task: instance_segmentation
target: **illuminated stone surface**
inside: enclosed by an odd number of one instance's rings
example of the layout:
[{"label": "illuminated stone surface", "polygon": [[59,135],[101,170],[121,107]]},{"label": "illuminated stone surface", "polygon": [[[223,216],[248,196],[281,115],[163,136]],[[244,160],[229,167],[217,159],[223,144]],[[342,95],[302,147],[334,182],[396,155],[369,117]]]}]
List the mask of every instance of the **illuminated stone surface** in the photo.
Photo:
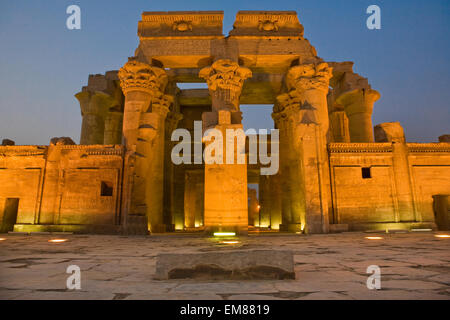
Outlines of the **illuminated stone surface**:
[{"label": "illuminated stone surface", "polygon": [[[279,236],[252,235],[240,239],[239,250],[288,250],[293,252],[296,280],[221,281],[201,280],[155,280],[157,256],[164,253],[175,254],[190,254],[228,252],[236,249],[232,246],[224,246],[197,236],[167,236],[133,237],[64,235],[69,241],[57,244],[47,243],[51,236],[35,235],[30,236],[4,235],[7,240],[0,242],[0,299],[248,299],[446,299],[450,299],[450,274],[449,265],[450,239],[436,239],[433,233],[383,234],[384,241],[365,240],[366,233],[345,233],[336,235],[322,235],[300,236],[283,234]],[[81,291],[70,291],[66,289],[67,267],[74,264],[81,268]],[[381,269],[381,290],[368,290],[366,286],[367,277],[366,270],[369,265],[378,265]]]},{"label": "illuminated stone surface", "polygon": [[[139,43],[134,56],[124,60],[121,69],[88,76],[87,84],[75,96],[79,103],[82,118],[80,145],[76,145],[67,137],[50,141],[49,146],[15,146],[11,140],[4,139],[0,148],[0,231],[62,231],[135,235],[156,234],[180,230],[210,233],[216,230],[246,233],[249,227],[313,234],[340,231],[429,228],[446,230],[449,225],[448,196],[450,192],[450,146],[448,134],[441,136],[438,143],[407,143],[402,126],[397,122],[382,123],[373,128],[372,114],[380,95],[370,84],[368,79],[354,72],[354,62],[324,61],[304,35],[304,29],[294,11],[238,11],[232,30],[226,35],[223,30],[223,11],[178,11],[172,12],[143,12],[138,28]],[[194,137],[194,121],[203,121],[203,129],[242,129],[241,104],[272,104],[275,128],[279,130],[279,172],[272,176],[262,176],[259,170],[267,164],[206,164],[202,161],[175,165],[171,160],[172,134],[175,129],[186,129],[194,140],[191,146],[201,152],[211,143]],[[248,206],[248,184],[258,184],[259,212]],[[200,88],[180,89],[183,83],[198,83]]]}]

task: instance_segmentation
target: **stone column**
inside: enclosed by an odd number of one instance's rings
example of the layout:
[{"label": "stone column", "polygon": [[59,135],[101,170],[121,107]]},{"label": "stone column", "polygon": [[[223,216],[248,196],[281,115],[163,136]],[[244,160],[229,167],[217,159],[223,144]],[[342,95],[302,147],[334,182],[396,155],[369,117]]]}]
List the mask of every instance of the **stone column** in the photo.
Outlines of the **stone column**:
[{"label": "stone column", "polygon": [[[237,164],[237,144],[234,144],[234,164],[226,164],[227,153],[226,146],[226,129],[243,130],[241,122],[242,118],[239,106],[239,99],[244,81],[251,76],[251,70],[239,66],[236,62],[226,59],[214,61],[211,67],[203,68],[198,75],[207,81],[212,101],[212,112],[203,114],[202,117],[204,129],[214,129],[221,132],[223,138],[222,163],[205,164],[205,190],[204,223],[206,232],[223,231],[232,231],[243,234],[247,233],[248,227],[247,171],[247,164]],[[207,148],[212,143],[214,138],[210,135],[204,138]]]},{"label": "stone column", "polygon": [[135,161],[133,173],[134,178],[131,197],[130,214],[147,215],[148,227],[150,232],[165,232],[163,221],[163,179],[165,120],[170,106],[173,101],[173,97],[163,94],[167,83],[167,75],[163,69],[133,60],[125,64],[118,74],[125,97],[123,125],[123,139],[127,152],[135,153]]},{"label": "stone column", "polygon": [[338,97],[336,101],[343,106],[349,121],[349,129],[351,142],[374,142],[374,138],[372,120],[372,114],[374,103],[380,98],[380,94],[376,90],[370,89],[356,89],[345,93]]},{"label": "stone column", "polygon": [[261,175],[259,181],[259,209],[260,227],[266,228],[271,227],[271,201],[270,178],[271,176]]},{"label": "stone column", "polygon": [[175,231],[174,210],[174,165],[171,159],[171,152],[173,147],[176,143],[171,141],[171,136],[173,132],[177,127],[179,122],[183,117],[183,115],[179,113],[171,111],[167,114],[165,126],[165,135],[164,158],[164,201],[163,199],[164,207],[163,212],[164,220],[164,224],[169,227],[169,231]]},{"label": "stone column", "polygon": [[269,177],[269,181],[270,185],[269,189],[270,195],[269,199],[270,205],[270,219],[271,223],[270,224],[272,229],[278,230],[280,228],[280,224],[282,224],[282,196],[283,192],[280,186],[282,186],[282,182],[280,173]]},{"label": "stone column", "polygon": [[196,203],[196,178],[195,174],[188,171],[186,171],[185,176],[185,193],[184,198],[185,228],[191,229],[195,228]]},{"label": "stone column", "polygon": [[[329,193],[330,183],[329,179],[327,151],[327,138],[329,127],[329,122],[327,104],[327,95],[331,70],[326,63],[295,66],[289,70],[286,77],[286,82],[289,92],[277,97],[277,103],[274,109],[273,117],[280,131],[280,151],[280,157],[281,178],[287,192],[283,195],[282,206],[282,223],[279,228],[284,231],[304,231],[312,233],[326,232],[328,228],[328,207],[331,200]],[[317,188],[312,188],[313,183]]]},{"label": "stone column", "polygon": [[348,119],[344,111],[335,111],[330,114],[330,128],[331,126],[333,133],[332,131],[333,142],[350,142],[350,138]]},{"label": "stone column", "polygon": [[379,124],[374,128],[376,142],[391,142],[393,149],[393,168],[396,191],[396,200],[398,204],[398,213],[396,213],[396,222],[407,222],[418,221],[417,213],[414,206],[412,185],[409,161],[408,159],[409,153],[403,129],[399,122],[391,122]]},{"label": "stone column", "polygon": [[109,107],[113,106],[116,102],[114,98],[107,94],[99,91],[94,92],[86,90],[84,90],[74,95],[79,100],[82,116],[82,127],[80,140],[80,144],[82,145],[103,144],[104,140],[105,118],[108,111]]},{"label": "stone column", "polygon": [[123,112],[114,111],[110,111],[107,115],[105,120],[104,139],[104,144],[106,145],[117,144],[121,144],[122,142],[123,115]]}]

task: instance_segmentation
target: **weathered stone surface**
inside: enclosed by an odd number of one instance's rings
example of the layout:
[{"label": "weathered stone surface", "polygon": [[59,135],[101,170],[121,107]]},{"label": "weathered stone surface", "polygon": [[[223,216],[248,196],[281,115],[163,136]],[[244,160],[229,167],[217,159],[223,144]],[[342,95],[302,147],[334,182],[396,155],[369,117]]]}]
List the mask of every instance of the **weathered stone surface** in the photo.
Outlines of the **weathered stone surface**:
[{"label": "weathered stone surface", "polygon": [[52,145],[75,145],[75,142],[69,137],[53,137],[55,138],[51,138],[50,143]]},{"label": "weathered stone surface", "polygon": [[[411,229],[420,227],[449,229],[439,216],[448,216],[445,195],[450,194],[450,147],[448,135],[440,136],[440,143],[418,144],[405,142],[403,129],[396,121],[375,126],[375,144],[371,113],[380,94],[369,85],[369,80],[353,71],[353,61],[325,62],[305,37],[303,27],[294,11],[239,11],[227,38],[223,33],[223,11],[179,11],[174,12],[144,12],[138,26],[139,46],[121,69],[89,76],[87,85],[74,95],[79,100],[82,119],[80,145],[76,146],[70,138],[52,139],[49,146],[14,146],[10,140],[4,140],[0,149],[0,231],[51,232],[58,231],[135,234],[170,232],[174,230],[210,232],[214,230],[247,233],[249,224],[261,231],[276,230],[304,233],[327,233],[347,224],[350,231],[361,230]],[[175,165],[171,160],[172,134],[175,129],[186,129],[195,141],[191,144],[200,154],[212,144],[212,136],[196,137],[194,122],[203,120],[203,129],[242,129],[241,104],[273,104],[273,118],[280,135],[279,143],[270,144],[270,153],[278,157],[280,166],[276,175],[270,177],[256,174],[266,163],[227,165],[197,161]],[[249,210],[247,192],[249,183],[259,184],[258,199],[253,198]],[[200,88],[179,90],[179,83],[198,83]],[[255,210],[257,202],[262,210]]]},{"label": "weathered stone surface", "polygon": [[3,139],[2,142],[2,146],[14,146],[15,144],[16,143],[12,140],[8,139]]},{"label": "weathered stone surface", "polygon": [[[439,240],[431,233],[384,234],[384,240],[369,242],[363,238],[368,234],[355,232],[330,235],[299,236],[295,235],[273,236],[258,235],[240,239],[243,246],[265,251],[278,250],[290,250],[294,256],[294,270],[297,275],[296,280],[215,280],[185,279],[155,280],[157,254],[201,254],[205,252],[223,253],[226,249],[219,251],[214,243],[201,237],[154,236],[148,237],[94,236],[64,235],[69,241],[59,244],[48,244],[49,236],[41,235],[24,236],[16,235],[2,235],[6,240],[0,242],[0,299],[229,299],[404,299],[450,299],[448,256],[450,241],[446,239]],[[65,269],[70,265],[78,265],[81,269],[81,290],[67,290],[65,286],[68,275]],[[367,267],[374,264],[381,267],[381,290],[367,290]]]},{"label": "weathered stone surface", "polygon": [[291,251],[281,251],[256,250],[252,251],[215,252],[196,254],[159,254],[156,267],[156,279],[187,279],[236,280],[241,279],[245,280],[266,279],[282,280],[296,278],[293,269],[293,256]]},{"label": "weathered stone surface", "polygon": [[377,124],[374,128],[375,142],[392,142],[405,143],[405,134],[403,129],[399,122],[390,122],[386,123]]}]

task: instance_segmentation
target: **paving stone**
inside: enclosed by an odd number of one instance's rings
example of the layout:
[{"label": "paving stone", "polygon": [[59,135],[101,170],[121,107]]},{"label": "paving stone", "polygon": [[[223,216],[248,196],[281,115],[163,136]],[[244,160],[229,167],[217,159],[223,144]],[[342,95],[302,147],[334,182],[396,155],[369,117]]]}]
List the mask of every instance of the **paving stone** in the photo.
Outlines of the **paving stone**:
[{"label": "paving stone", "polygon": [[158,256],[156,267],[156,279],[215,279],[213,280],[227,279],[231,280],[236,279],[244,280],[263,279],[267,280],[274,279],[279,280],[296,278],[293,267],[293,257],[292,252],[288,251],[268,250],[240,250],[238,251],[228,251],[194,254],[162,254]]},{"label": "paving stone", "polygon": [[[387,241],[366,243],[363,232],[349,234],[302,236],[293,235],[275,236],[250,236],[241,239],[242,245],[239,250],[284,250],[293,252],[295,280],[222,281],[212,280],[155,280],[157,256],[162,253],[195,254],[229,252],[236,249],[218,247],[209,240],[196,236],[161,236],[135,237],[80,235],[66,235],[71,240],[61,245],[48,244],[48,236],[40,235],[33,236],[1,235],[8,240],[0,242],[0,299],[209,299],[405,299],[441,299],[450,300],[450,240],[436,241],[432,233],[389,234]],[[380,265],[382,290],[368,290],[366,286],[366,269],[370,264]],[[73,264],[80,266],[82,291],[66,290],[67,266]]]}]

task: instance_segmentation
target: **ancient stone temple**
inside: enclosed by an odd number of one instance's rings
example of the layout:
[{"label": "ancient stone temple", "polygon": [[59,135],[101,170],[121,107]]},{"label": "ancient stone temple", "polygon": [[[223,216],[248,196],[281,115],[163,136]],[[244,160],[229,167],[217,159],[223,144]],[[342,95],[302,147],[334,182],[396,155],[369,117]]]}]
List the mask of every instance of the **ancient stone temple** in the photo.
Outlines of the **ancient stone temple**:
[{"label": "ancient stone temple", "polygon": [[[88,83],[75,96],[80,104],[82,119],[80,145],[75,144],[70,138],[54,138],[48,146],[16,146],[8,139],[0,148],[0,224],[2,231],[61,231],[134,234],[170,232],[232,232],[243,234],[255,229],[285,232],[323,233],[351,230],[431,228],[449,228],[450,144],[444,135],[439,143],[406,143],[403,129],[397,121],[372,126],[373,105],[381,96],[366,79],[353,71],[353,63],[324,61],[306,38],[296,13],[291,11],[239,11],[232,29],[226,36],[222,30],[223,12],[144,12],[138,26],[139,45],[134,54],[119,70],[89,76]],[[265,141],[259,133],[244,136],[244,148],[239,147],[239,136],[231,137],[232,148],[218,143],[218,134],[226,135],[228,131],[241,132],[243,127],[240,106],[245,105],[273,105],[274,130]],[[183,139],[176,139],[175,129],[183,129],[193,139],[184,143],[183,155],[188,160],[175,164],[173,151]],[[269,165],[264,157],[250,164],[249,158],[264,149],[270,157],[280,159],[274,174],[261,174]],[[204,83],[208,88],[180,89],[179,83]],[[214,161],[219,155],[235,162]],[[210,162],[202,156],[212,149]],[[256,140],[258,152],[250,145]]]}]

